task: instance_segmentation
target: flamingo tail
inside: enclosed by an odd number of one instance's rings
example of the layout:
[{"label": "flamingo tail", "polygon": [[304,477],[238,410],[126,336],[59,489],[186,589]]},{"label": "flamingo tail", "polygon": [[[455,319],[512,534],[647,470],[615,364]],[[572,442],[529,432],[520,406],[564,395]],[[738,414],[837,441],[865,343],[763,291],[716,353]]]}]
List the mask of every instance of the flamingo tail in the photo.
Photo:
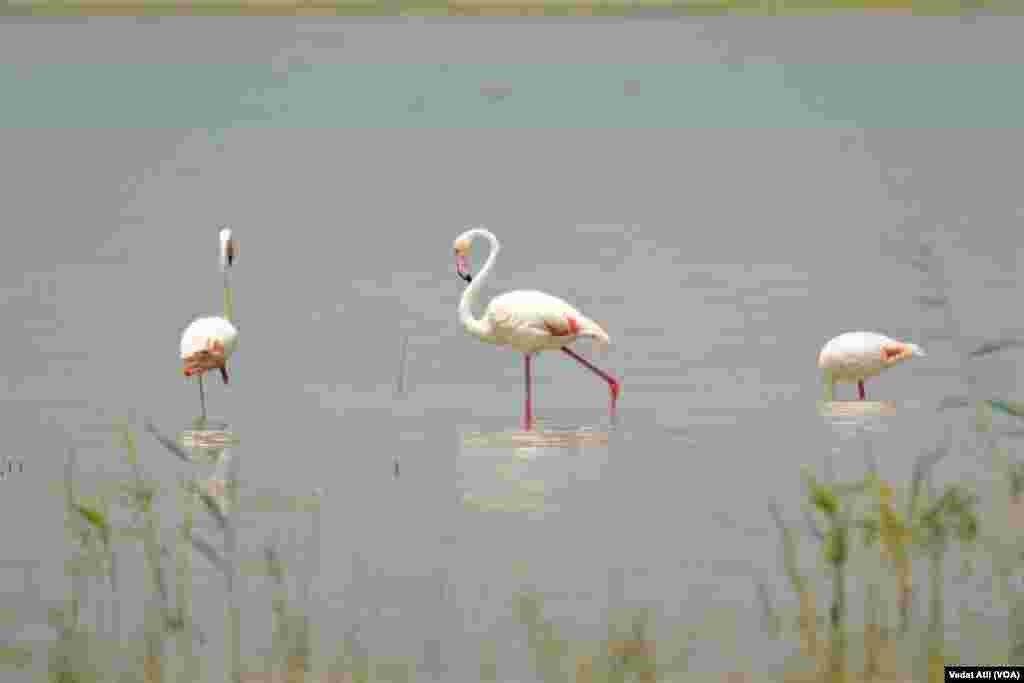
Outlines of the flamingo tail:
[{"label": "flamingo tail", "polygon": [[593,321],[587,319],[580,322],[580,330],[577,337],[586,337],[594,339],[596,343],[595,346],[602,350],[610,346],[611,342],[610,337],[602,327]]}]

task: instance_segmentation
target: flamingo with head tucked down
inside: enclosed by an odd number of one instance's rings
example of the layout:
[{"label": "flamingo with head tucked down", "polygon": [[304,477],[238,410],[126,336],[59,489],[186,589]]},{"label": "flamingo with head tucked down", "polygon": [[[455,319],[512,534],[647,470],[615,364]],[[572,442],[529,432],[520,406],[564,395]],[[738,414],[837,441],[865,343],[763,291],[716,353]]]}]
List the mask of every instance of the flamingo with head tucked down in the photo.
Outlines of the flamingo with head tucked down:
[{"label": "flamingo with head tucked down", "polygon": [[[598,324],[584,316],[564,300],[539,291],[519,290],[505,293],[491,299],[481,319],[474,318],[472,308],[482,284],[490,273],[500,248],[497,238],[485,228],[473,228],[459,235],[454,242],[457,274],[470,285],[464,290],[458,309],[459,321],[468,332],[482,341],[515,349],[524,355],[525,369],[525,407],[523,423],[524,430],[529,430],[533,424],[532,406],[531,361],[534,354],[547,350],[561,350],[608,383],[610,395],[609,417],[614,421],[616,404],[620,389],[619,382],[570,349],[569,344],[582,337],[592,338],[604,345],[610,344],[609,336]],[[490,253],[478,276],[474,278],[470,271],[467,256],[476,237],[484,237],[490,244]]]},{"label": "flamingo with head tucked down", "polygon": [[882,371],[914,356],[925,357],[924,351],[916,344],[898,341],[878,333],[868,332],[848,332],[835,337],[826,343],[819,354],[818,367],[824,371],[825,397],[829,402],[833,399],[834,386],[837,382],[857,383],[860,401],[866,399],[864,380],[879,375]]},{"label": "flamingo with head tucked down", "polygon": [[197,376],[199,387],[202,419],[206,419],[205,397],[203,385],[203,374],[209,370],[218,369],[224,383],[228,384],[227,360],[237,348],[239,333],[231,320],[232,314],[232,303],[229,272],[237,255],[237,242],[233,239],[231,230],[225,227],[219,231],[220,251],[220,264],[224,280],[224,316],[201,317],[191,322],[183,332],[180,343],[180,351],[185,377]]}]

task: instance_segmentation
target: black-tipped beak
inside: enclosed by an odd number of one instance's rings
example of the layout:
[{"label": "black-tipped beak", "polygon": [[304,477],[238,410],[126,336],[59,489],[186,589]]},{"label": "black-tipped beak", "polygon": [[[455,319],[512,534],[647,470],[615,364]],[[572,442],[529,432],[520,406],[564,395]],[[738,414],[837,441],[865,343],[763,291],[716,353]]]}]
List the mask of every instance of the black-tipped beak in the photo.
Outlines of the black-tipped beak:
[{"label": "black-tipped beak", "polygon": [[470,272],[467,260],[465,255],[457,252],[456,255],[456,268],[458,276],[468,283],[472,282],[472,276]]}]

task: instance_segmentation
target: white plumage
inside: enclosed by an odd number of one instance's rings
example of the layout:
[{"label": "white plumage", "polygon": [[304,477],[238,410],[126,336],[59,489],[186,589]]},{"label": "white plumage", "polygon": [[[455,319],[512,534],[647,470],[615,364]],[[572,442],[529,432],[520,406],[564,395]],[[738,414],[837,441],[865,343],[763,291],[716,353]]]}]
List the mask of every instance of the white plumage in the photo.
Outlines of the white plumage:
[{"label": "white plumage", "polygon": [[[531,356],[541,351],[561,350],[607,381],[611,395],[610,414],[613,419],[620,386],[616,380],[568,348],[570,344],[580,338],[592,338],[605,347],[611,340],[602,327],[560,298],[534,290],[516,290],[499,295],[490,301],[481,319],[474,318],[472,308],[482,283],[490,273],[500,248],[497,238],[490,232],[482,228],[475,228],[462,233],[454,242],[457,274],[470,284],[463,293],[458,310],[460,322],[467,331],[482,341],[512,348],[524,354],[526,398],[524,428],[529,429],[532,424],[531,379]],[[481,236],[490,242],[491,249],[487,261],[475,280],[469,271],[467,256],[473,240]]]},{"label": "white plumage", "polygon": [[830,388],[837,382],[858,384],[860,399],[865,399],[863,380],[879,375],[882,371],[914,356],[925,356],[923,350],[916,344],[895,340],[885,335],[872,332],[848,332],[831,339],[823,346],[818,359],[818,367],[826,373],[826,383]]},{"label": "white plumage", "polygon": [[516,290],[499,295],[490,301],[482,318],[490,328],[481,339],[499,345],[509,346],[523,353],[533,353],[546,350],[557,350],[582,337],[592,338],[604,345],[610,344],[610,337],[599,325],[582,314],[572,306],[560,298],[536,290]]},{"label": "white plumage", "polygon": [[181,359],[186,360],[192,356],[203,353],[219,346],[224,360],[230,357],[239,344],[239,331],[225,318],[217,316],[199,317],[189,324],[181,334]]}]

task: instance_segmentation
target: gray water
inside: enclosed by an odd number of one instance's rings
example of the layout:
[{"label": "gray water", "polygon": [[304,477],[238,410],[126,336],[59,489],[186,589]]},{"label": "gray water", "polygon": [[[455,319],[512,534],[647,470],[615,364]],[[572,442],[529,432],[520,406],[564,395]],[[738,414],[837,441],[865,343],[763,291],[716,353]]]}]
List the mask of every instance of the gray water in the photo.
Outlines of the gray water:
[{"label": "gray water", "polygon": [[[570,638],[600,639],[607,608],[651,606],[666,637],[677,623],[698,626],[731,613],[734,629],[693,650],[694,671],[779,670],[799,641],[768,639],[755,586],[763,582],[780,606],[796,604],[784,578],[769,504],[776,500],[793,523],[800,521],[800,467],[851,479],[864,474],[867,448],[885,477],[905,483],[915,459],[953,430],[955,444],[968,443],[971,407],[938,410],[946,397],[1013,396],[1020,351],[965,362],[965,354],[987,339],[1023,335],[1019,312],[1022,201],[1016,184],[1024,137],[1017,128],[780,127],[375,129],[335,127],[77,128],[70,114],[64,127],[12,125],[0,130],[5,238],[0,281],[6,301],[4,451],[25,466],[0,483],[6,558],[27,561],[32,570],[3,569],[0,588],[19,616],[2,627],[10,642],[48,642],[45,608],[65,598],[68,545],[60,494],[65,453],[75,447],[84,483],[125,475],[112,424],[126,418],[137,428],[143,467],[171,493],[160,509],[169,543],[176,518],[175,476],[188,470],[139,428],[146,417],[170,435],[182,432],[198,411],[197,388],[182,378],[176,343],[189,319],[222,309],[214,228],[227,223],[240,243],[233,298],[241,339],[227,388],[211,377],[208,406],[237,436],[244,492],[296,496],[323,489],[320,554],[304,555],[309,514],[243,511],[242,546],[255,558],[275,532],[297,569],[314,575],[308,606],[326,659],[347,633],[371,653],[412,658],[422,680],[473,680],[481,639],[497,639],[501,681],[536,681],[509,598],[526,585],[544,594],[546,611]],[[747,58],[783,62],[1020,62],[1019,22],[1005,18],[960,20],[684,21],[530,22],[219,20],[8,22],[0,26],[0,61],[26,69],[50,63],[216,62],[266,65],[297,56],[308,63],[715,63]],[[452,239],[477,223],[497,233],[503,248],[486,294],[532,287],[564,297],[610,331],[609,351],[579,350],[622,380],[618,426],[607,426],[605,385],[560,354],[543,354],[535,364],[537,414],[563,441],[546,446],[508,444],[522,411],[522,357],[475,341],[458,326]],[[929,353],[868,383],[868,398],[894,402],[893,415],[850,421],[821,416],[817,351],[834,334],[862,328],[916,341]],[[211,571],[197,574],[196,602],[206,632],[209,681],[222,671],[220,579]],[[243,603],[245,656],[269,643],[269,598],[259,577],[249,577]],[[992,476],[976,451],[958,446],[937,472],[938,481],[988,481]],[[144,591],[141,569],[128,554],[125,593]],[[934,245],[931,275],[913,266],[924,245]],[[225,80],[219,98],[242,98],[249,86]],[[822,575],[808,538],[802,564]],[[124,631],[134,634],[140,617],[126,607]],[[408,101],[436,96],[408,85]],[[272,97],[288,100],[286,76]],[[473,83],[485,98],[499,86]]]}]

